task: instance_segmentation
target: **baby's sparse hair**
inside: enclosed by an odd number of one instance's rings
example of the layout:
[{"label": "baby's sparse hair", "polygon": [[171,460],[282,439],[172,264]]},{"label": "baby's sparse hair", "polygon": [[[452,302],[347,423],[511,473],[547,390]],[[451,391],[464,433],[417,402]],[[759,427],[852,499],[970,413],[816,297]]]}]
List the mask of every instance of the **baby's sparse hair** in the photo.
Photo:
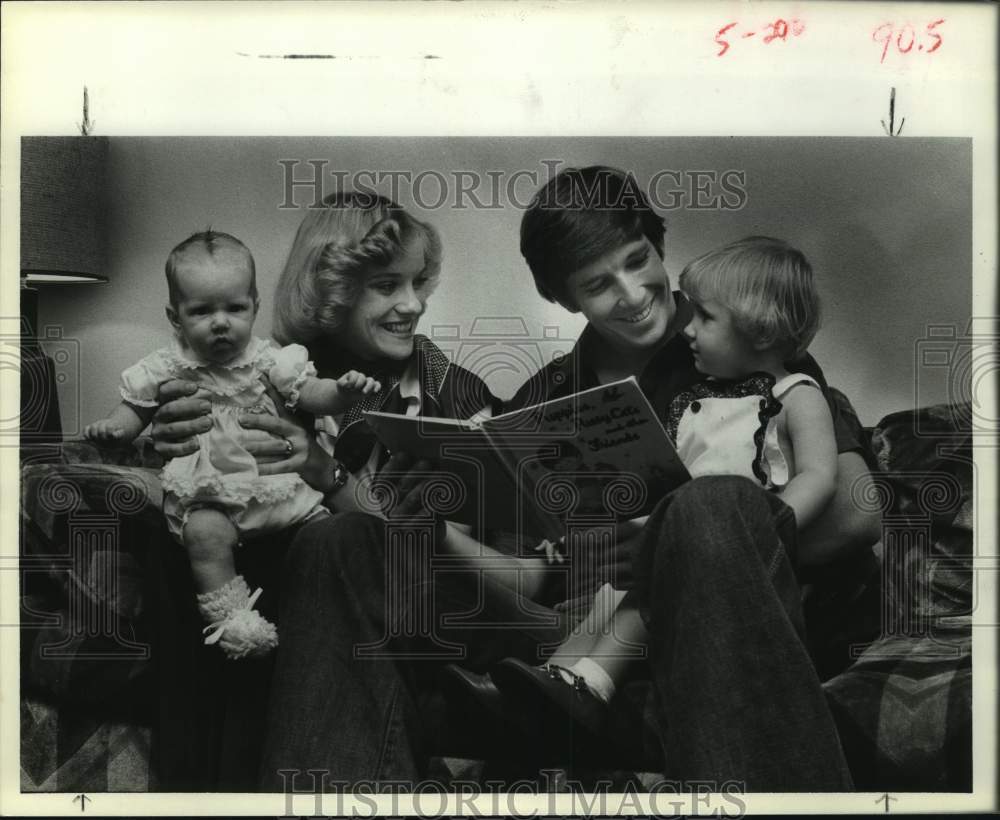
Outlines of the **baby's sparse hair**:
[{"label": "baby's sparse hair", "polygon": [[258,297],[254,259],[248,248],[238,239],[229,234],[215,231],[210,227],[203,231],[194,233],[175,247],[168,256],[165,268],[170,303],[175,309],[182,294],[177,279],[177,267],[181,259],[190,252],[198,251],[213,257],[218,253],[230,252],[240,257],[245,263],[250,273],[249,295],[256,304]]},{"label": "baby's sparse hair", "polygon": [[781,352],[786,362],[803,356],[818,329],[820,318],[820,300],[815,286],[812,268],[803,253],[781,240],[763,236],[750,236],[704,254],[687,264],[680,276],[680,288],[695,302],[710,300],[718,302],[730,311],[736,328],[753,342]]},{"label": "baby's sparse hair", "polygon": [[326,196],[322,208],[310,210],[301,223],[275,294],[273,336],[284,345],[293,342],[304,343],[319,336],[330,335],[338,331],[356,302],[369,272],[388,266],[415,240],[422,239],[429,294],[435,286],[440,272],[442,252],[440,238],[433,226],[416,219],[387,197],[366,191],[343,191]]}]

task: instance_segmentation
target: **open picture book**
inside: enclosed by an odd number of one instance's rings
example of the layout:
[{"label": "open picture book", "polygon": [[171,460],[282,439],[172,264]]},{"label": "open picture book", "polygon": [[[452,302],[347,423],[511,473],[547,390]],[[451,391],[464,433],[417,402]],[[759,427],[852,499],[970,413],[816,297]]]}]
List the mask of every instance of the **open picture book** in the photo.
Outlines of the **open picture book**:
[{"label": "open picture book", "polygon": [[665,493],[690,478],[660,420],[633,377],[479,421],[434,418],[367,411],[365,417],[386,449],[433,461],[436,466],[428,492],[434,493],[435,509],[450,520],[491,529],[500,529],[554,539],[564,535],[567,522],[575,518],[622,520],[648,514]]}]

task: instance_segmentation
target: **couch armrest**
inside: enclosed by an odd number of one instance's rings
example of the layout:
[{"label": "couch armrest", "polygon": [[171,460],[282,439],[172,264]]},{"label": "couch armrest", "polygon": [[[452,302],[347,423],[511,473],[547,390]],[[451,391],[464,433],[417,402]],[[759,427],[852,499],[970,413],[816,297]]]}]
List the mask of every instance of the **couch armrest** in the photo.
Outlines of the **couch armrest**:
[{"label": "couch armrest", "polygon": [[100,445],[85,439],[68,440],[58,445],[32,445],[22,448],[22,463],[99,464],[152,469],[162,468],[164,461],[154,449],[152,439],[146,436],[142,436],[127,444],[113,445]]},{"label": "couch armrest", "polygon": [[51,449],[41,461],[29,457],[21,466],[21,526],[20,531],[22,687],[55,698],[111,706],[137,683],[148,665],[149,648],[142,630],[144,603],[150,581],[147,570],[153,553],[169,542],[161,511],[163,496],[157,468],[120,465],[119,461],[142,463],[143,448],[99,448],[88,442],[69,442]]},{"label": "couch armrest", "polygon": [[[114,462],[78,460],[96,455],[89,444],[77,448],[70,443],[61,446],[61,457],[73,460],[23,464],[21,471],[21,516],[25,534],[33,531],[50,540],[56,537],[59,520],[66,516],[103,513],[114,517],[135,516],[154,526],[162,523],[163,492],[158,469],[138,466],[121,466]],[[104,457],[103,453],[97,452],[96,457]]]}]

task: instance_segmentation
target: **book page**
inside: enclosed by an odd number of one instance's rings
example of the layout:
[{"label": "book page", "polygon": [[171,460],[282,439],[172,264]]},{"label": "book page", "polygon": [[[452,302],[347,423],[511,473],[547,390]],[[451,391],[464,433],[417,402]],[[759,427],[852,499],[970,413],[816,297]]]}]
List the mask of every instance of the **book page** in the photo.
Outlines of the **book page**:
[{"label": "book page", "polygon": [[575,515],[604,516],[614,519],[634,517],[646,512],[667,492],[689,477],[655,412],[632,377],[483,422],[496,445],[510,455],[520,487],[544,510],[568,518]]}]

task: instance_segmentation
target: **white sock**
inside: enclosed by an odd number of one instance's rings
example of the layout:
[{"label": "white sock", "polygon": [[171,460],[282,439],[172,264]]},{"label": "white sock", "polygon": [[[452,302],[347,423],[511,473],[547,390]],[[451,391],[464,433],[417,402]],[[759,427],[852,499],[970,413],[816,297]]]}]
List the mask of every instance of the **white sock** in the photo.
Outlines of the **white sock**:
[{"label": "white sock", "polygon": [[590,658],[581,658],[568,670],[583,678],[593,693],[606,703],[610,702],[616,691],[616,687],[614,681],[600,665]]}]

